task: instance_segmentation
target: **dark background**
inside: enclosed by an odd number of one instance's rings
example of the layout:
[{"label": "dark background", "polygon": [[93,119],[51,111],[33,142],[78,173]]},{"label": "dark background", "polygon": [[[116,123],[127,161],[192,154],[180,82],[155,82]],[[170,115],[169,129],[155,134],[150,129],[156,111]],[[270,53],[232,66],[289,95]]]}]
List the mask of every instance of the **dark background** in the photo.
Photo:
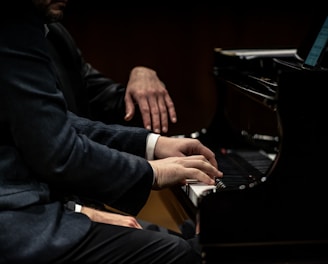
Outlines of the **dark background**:
[{"label": "dark background", "polygon": [[268,1],[265,6],[238,4],[209,3],[205,2],[193,4],[162,2],[151,3],[141,2],[132,3],[128,2],[112,3],[108,1],[100,1],[70,0],[65,14],[64,23],[72,34],[85,57],[91,64],[114,80],[126,84],[131,67],[139,65],[147,66],[156,70],[158,75],[165,83],[175,103],[178,116],[178,123],[170,125],[169,135],[176,134],[188,134],[208,126],[214,115],[217,101],[215,84],[212,74],[214,59],[214,48],[297,48],[305,37],[311,21],[316,17],[316,10],[308,7],[294,6],[286,7],[284,3],[272,5]]}]

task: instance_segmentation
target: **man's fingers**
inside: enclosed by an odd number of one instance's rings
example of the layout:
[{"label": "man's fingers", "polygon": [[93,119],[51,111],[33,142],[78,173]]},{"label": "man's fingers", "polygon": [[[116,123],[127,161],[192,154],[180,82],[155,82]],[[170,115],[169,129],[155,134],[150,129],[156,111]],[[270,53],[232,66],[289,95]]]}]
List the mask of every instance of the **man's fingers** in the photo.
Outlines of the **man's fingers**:
[{"label": "man's fingers", "polygon": [[161,129],[163,133],[167,133],[168,129],[168,109],[166,107],[164,100],[161,98],[162,99],[158,100],[158,105],[159,111],[160,117],[159,115],[160,121]]},{"label": "man's fingers", "polygon": [[134,103],[132,99],[129,95],[126,95],[125,98],[125,110],[126,114],[124,118],[126,121],[130,121],[133,117],[135,112],[135,108]]},{"label": "man's fingers", "polygon": [[222,177],[223,173],[220,171],[209,162],[204,156],[200,155],[195,155],[193,156],[188,156],[181,159],[177,161],[187,169],[185,177],[189,179],[193,179],[210,185],[216,184],[215,183],[214,179],[217,177]]},{"label": "man's fingers", "polygon": [[150,110],[150,106],[147,99],[145,98],[141,99],[143,100],[139,100],[139,107],[142,117],[143,123],[145,128],[149,130],[152,130],[152,123]]},{"label": "man's fingers", "polygon": [[160,133],[161,131],[161,115],[160,110],[159,103],[156,97],[152,97],[148,99],[149,108],[151,120],[152,130],[156,133]]},{"label": "man's fingers", "polygon": [[165,99],[165,103],[168,114],[169,112],[170,119],[172,123],[176,123],[177,121],[177,116],[174,104],[171,98],[168,94],[166,94]]}]

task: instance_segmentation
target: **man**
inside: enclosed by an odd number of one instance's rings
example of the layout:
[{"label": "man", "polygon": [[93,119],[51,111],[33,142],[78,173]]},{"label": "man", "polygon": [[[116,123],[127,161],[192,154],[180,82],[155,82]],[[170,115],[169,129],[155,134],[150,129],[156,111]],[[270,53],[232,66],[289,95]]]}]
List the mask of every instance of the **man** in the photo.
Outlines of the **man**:
[{"label": "man", "polygon": [[[18,0],[2,3],[3,14],[0,18],[0,154],[0,263],[175,263],[200,263],[199,253],[191,246],[194,241],[187,241],[177,236],[143,229],[133,216],[137,214],[147,200],[149,194],[152,189],[159,189],[178,184],[184,184],[187,178],[192,178],[213,186],[215,177],[222,177],[222,173],[217,169],[214,153],[204,146],[197,139],[171,138],[151,133],[148,129],[115,125],[107,125],[78,116],[67,110],[67,104],[59,87],[56,70],[50,55],[46,37],[45,23],[60,18],[67,1],[61,0]],[[84,206],[64,206],[65,198],[70,195],[80,197],[87,200],[105,203],[132,216],[117,215]]]},{"label": "man", "polygon": [[[118,123],[127,125],[131,123],[139,126],[143,123],[144,127],[157,133],[168,133],[169,118],[173,124],[177,121],[175,109],[173,102],[168,92],[154,70],[144,67],[136,67],[132,69],[129,80],[126,87],[104,76],[84,60],[72,37],[66,29],[58,22],[55,24],[53,20],[48,26],[49,31],[47,37],[50,53],[55,64],[60,88],[63,92],[67,101],[69,110],[84,116],[107,123]],[[135,116],[135,104],[139,107],[141,118],[138,112]]]}]

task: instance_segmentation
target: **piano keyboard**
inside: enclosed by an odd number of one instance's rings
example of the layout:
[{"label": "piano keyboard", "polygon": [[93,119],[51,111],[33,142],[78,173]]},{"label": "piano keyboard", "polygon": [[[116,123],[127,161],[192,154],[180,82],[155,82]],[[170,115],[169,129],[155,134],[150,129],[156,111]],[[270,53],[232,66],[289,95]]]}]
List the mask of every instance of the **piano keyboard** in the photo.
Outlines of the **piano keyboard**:
[{"label": "piano keyboard", "polygon": [[224,174],[223,178],[218,179],[216,186],[210,186],[199,182],[189,181],[186,185],[182,187],[183,190],[194,205],[197,207],[198,199],[203,192],[211,189],[215,189],[219,190],[225,188],[236,189],[236,188],[240,189],[251,188],[253,187],[264,179],[267,171],[271,165],[275,157],[274,154],[269,155],[261,151],[245,150],[228,150],[225,152],[221,152],[216,154],[219,168]]}]

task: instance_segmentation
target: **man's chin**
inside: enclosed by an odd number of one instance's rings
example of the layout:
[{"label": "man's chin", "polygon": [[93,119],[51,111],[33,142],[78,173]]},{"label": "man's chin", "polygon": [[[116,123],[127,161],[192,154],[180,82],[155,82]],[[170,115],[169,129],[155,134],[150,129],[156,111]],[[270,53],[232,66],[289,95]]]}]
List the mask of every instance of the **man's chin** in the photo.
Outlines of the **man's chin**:
[{"label": "man's chin", "polygon": [[52,4],[48,7],[48,10],[46,16],[48,21],[50,22],[54,22],[58,21],[62,19],[64,14],[63,13],[66,6],[67,5],[63,2],[56,2]]},{"label": "man's chin", "polygon": [[61,10],[50,10],[52,11],[48,12],[46,18],[48,23],[49,22],[56,22],[62,20],[63,16],[63,11]]}]

